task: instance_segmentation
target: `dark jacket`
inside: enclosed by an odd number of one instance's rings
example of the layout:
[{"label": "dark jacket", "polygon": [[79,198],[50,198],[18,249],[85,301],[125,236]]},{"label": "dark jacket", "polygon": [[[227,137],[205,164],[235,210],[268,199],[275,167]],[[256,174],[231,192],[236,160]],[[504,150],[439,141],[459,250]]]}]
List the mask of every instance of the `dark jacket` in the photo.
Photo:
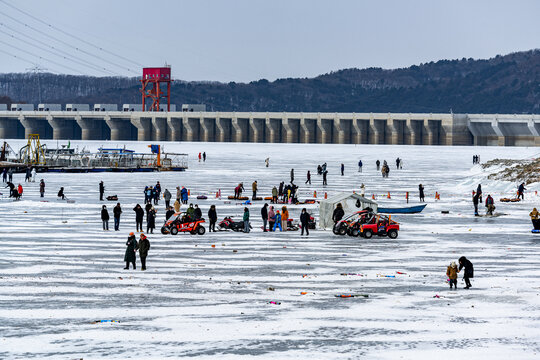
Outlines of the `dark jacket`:
[{"label": "dark jacket", "polygon": [[217,213],[215,209],[210,209],[208,212],[208,217],[211,222],[216,222],[217,220]]},{"label": "dark jacket", "polygon": [[115,218],[120,218],[120,216],[122,212],[121,207],[118,205],[113,208],[113,213]]},{"label": "dark jacket", "polygon": [[137,243],[136,239],[134,235],[130,236],[129,236],[125,246],[127,246],[124,259],[125,262],[135,262],[136,258],[135,253],[136,248],[137,250]]},{"label": "dark jacket", "polygon": [[155,218],[156,214],[155,210],[150,209],[147,216],[147,227],[153,229],[155,228]]},{"label": "dark jacket", "polygon": [[104,193],[104,185],[101,181],[99,184],[99,189],[100,193]]},{"label": "dark jacket", "polygon": [[142,222],[144,215],[144,211],[141,206],[137,207],[136,207],[133,209],[136,213],[136,221]]},{"label": "dark jacket", "polygon": [[108,221],[110,218],[109,214],[107,209],[102,209],[101,212],[101,217],[102,221]]},{"label": "dark jacket", "polygon": [[343,208],[339,207],[334,210],[332,220],[336,223],[342,219],[344,215],[344,211]]},{"label": "dark jacket", "polygon": [[309,222],[310,218],[310,214],[307,212],[305,212],[300,215],[300,221],[303,225],[307,225]]},{"label": "dark jacket", "polygon": [[473,203],[474,205],[478,205],[479,201],[479,196],[480,196],[479,194],[475,194],[475,196],[473,198]]},{"label": "dark jacket", "polygon": [[150,248],[150,243],[148,239],[146,238],[141,240],[140,240],[138,244],[139,252],[140,257],[147,257],[148,253],[148,251]]},{"label": "dark jacket", "polygon": [[166,213],[165,217],[167,221],[173,214],[174,216],[175,211],[173,210],[168,210]]},{"label": "dark jacket", "polygon": [[474,273],[473,264],[465,257],[461,257],[459,260],[460,265],[459,266],[459,270],[460,272],[462,268],[465,268],[464,273],[464,277],[472,278],[474,277]]},{"label": "dark jacket", "polygon": [[195,219],[201,219],[202,217],[202,212],[200,208],[198,206],[194,211],[194,215]]},{"label": "dark jacket", "polygon": [[261,208],[261,216],[263,220],[268,220],[268,210],[266,205]]}]

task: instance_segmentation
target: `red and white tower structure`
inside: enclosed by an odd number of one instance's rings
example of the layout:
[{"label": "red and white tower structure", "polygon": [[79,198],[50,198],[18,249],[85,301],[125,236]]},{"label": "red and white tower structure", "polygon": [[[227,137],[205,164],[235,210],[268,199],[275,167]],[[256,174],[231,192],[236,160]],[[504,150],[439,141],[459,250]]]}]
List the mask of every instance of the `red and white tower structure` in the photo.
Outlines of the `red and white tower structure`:
[{"label": "red and white tower structure", "polygon": [[[142,111],[160,111],[160,104],[162,99],[166,99],[167,103],[167,111],[170,111],[170,98],[172,78],[171,77],[171,69],[170,65],[165,67],[159,67],[143,68],[143,78],[140,80],[142,85],[141,91],[142,95]],[[146,101],[147,99],[151,101],[150,106],[146,110]]]}]

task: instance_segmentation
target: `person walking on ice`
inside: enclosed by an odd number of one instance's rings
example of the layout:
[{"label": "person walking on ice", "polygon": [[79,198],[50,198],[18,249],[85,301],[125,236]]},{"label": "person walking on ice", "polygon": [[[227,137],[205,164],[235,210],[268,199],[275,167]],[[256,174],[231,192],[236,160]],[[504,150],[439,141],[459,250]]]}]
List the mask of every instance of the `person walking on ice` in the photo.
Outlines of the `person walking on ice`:
[{"label": "person walking on ice", "polygon": [[307,176],[307,180],[306,180],[305,184],[308,184],[308,182],[311,186],[311,175],[309,170],[308,169],[306,176]]},{"label": "person walking on ice", "polygon": [[136,269],[136,253],[138,246],[138,245],[137,241],[133,232],[131,232],[126,243],[127,248],[126,249],[124,259],[125,263],[126,261],[126,266],[123,270],[129,270],[129,264],[132,263],[133,265],[133,269]]},{"label": "person walking on ice", "polygon": [[424,186],[421,184],[419,184],[419,198],[420,202],[425,202],[424,197]]},{"label": "person walking on ice", "polygon": [[101,218],[103,225],[103,229],[104,231],[108,231],[109,230],[108,223],[110,218],[106,205],[103,205],[102,207],[101,214]]},{"label": "person walking on ice", "polygon": [[102,180],[99,184],[99,191],[100,197],[100,201],[103,201],[104,191],[105,190],[103,181]]},{"label": "person walking on ice", "polygon": [[455,262],[451,262],[449,266],[447,268],[446,274],[448,278],[449,282],[450,289],[452,289],[454,285],[455,289],[457,289],[457,276],[458,270],[457,265]]}]

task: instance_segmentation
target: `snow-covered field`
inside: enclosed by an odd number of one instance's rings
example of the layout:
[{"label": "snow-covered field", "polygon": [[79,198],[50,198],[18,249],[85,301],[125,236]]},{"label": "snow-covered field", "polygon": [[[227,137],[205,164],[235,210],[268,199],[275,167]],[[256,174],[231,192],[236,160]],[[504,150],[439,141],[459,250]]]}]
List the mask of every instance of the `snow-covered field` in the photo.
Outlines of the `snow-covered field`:
[{"label": "snow-covered field", "polygon": [[[46,202],[39,202],[38,183],[24,184],[24,174],[16,174],[14,181],[24,185],[24,199],[15,203],[4,196],[0,202],[0,358],[5,359],[109,359],[218,358],[412,359],[523,359],[540,357],[540,235],[531,234],[528,213],[540,200],[534,193],[540,186],[529,186],[523,204],[499,204],[498,198],[513,194],[516,184],[487,181],[481,167],[472,165],[472,154],[480,154],[482,162],[495,158],[529,158],[538,154],[538,148],[454,147],[349,145],[165,143],[165,150],[190,153],[190,169],[182,173],[115,174],[37,174],[46,181]],[[240,218],[244,206],[214,198],[219,188],[224,196],[232,194],[234,186],[241,181],[250,195],[253,179],[258,181],[261,195],[269,196],[271,187],[289,179],[290,168],[294,168],[302,199],[326,193],[355,190],[364,182],[367,196],[377,193],[380,204],[405,207],[405,191],[411,191],[411,204],[417,204],[417,184],[424,183],[428,205],[422,214],[395,216],[402,229],[397,239],[340,237],[319,229],[302,238],[299,232],[262,233],[260,215],[261,201],[250,207],[254,230],[249,234],[221,232],[201,236],[149,234],[151,245],[146,270],[123,270],[126,235],[135,229],[133,206],[143,202],[143,186],[159,182],[173,193],[178,184],[191,189],[191,195],[207,194],[210,200],[196,201],[205,215],[211,203],[216,205],[220,220],[227,214]],[[106,185],[106,195],[117,194],[124,210],[119,232],[101,230],[98,184],[101,179]],[[458,290],[450,291],[446,284],[446,266],[465,254],[475,265],[473,288],[466,291],[460,276]],[[493,194],[500,217],[474,217],[470,193],[481,181],[484,195]],[[375,169],[375,159],[388,160],[391,167],[390,177],[384,180]],[[316,175],[316,165],[327,161],[329,167],[328,186],[323,189],[321,177]],[[55,199],[60,185],[74,204]],[[336,298],[334,294],[369,294],[368,298]],[[157,231],[164,219],[164,201],[158,207]],[[197,152],[207,151],[208,159],[204,164],[196,161]],[[128,147],[146,151],[148,143],[127,143]],[[395,171],[394,160],[398,156],[404,160],[404,169]],[[313,185],[304,185],[306,170],[311,169]],[[293,219],[298,219],[301,205],[290,207]],[[356,171],[359,157],[365,162],[363,174]],[[86,147],[97,148],[104,142],[85,142]],[[345,176],[339,176],[339,164],[345,163]],[[95,320],[115,320],[119,322],[94,324]],[[16,150],[23,141],[9,141]],[[441,193],[441,201],[435,202],[434,191]],[[318,216],[316,205],[306,206]],[[265,167],[264,158],[270,157],[270,168]],[[116,202],[106,202],[110,211]]]}]

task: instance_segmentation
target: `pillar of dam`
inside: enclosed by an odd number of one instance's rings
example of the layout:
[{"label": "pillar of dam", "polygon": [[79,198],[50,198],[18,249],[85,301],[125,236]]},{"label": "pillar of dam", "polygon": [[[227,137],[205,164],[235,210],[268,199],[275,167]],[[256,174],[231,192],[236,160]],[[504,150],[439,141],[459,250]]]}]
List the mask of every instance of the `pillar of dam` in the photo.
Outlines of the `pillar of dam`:
[{"label": "pillar of dam", "polygon": [[345,139],[346,135],[345,134],[345,130],[342,123],[341,118],[339,118],[336,113],[336,115],[334,118],[333,123],[335,131],[335,134],[337,134],[337,139],[333,140],[334,143],[342,144],[346,143]]},{"label": "pillar of dam", "polygon": [[[152,138],[152,119],[150,118],[134,117],[136,118],[131,118],[130,122],[137,128],[137,140],[140,141],[150,141]],[[112,136],[112,127],[111,129],[111,138]]]},{"label": "pillar of dam", "polygon": [[249,142],[249,118],[241,118],[234,116],[231,120],[232,127],[233,131],[232,136],[232,141],[237,142]]},{"label": "pillar of dam", "polygon": [[265,140],[265,120],[252,117],[249,120],[249,125],[251,129],[251,137],[250,141],[253,142],[264,142]]},{"label": "pillar of dam", "polygon": [[505,146],[506,144],[505,137],[499,126],[499,123],[497,119],[493,120],[492,119],[491,125],[497,136],[497,145],[500,146]]},{"label": "pillar of dam", "polygon": [[181,141],[182,139],[182,119],[180,118],[168,117],[167,120],[168,135],[168,140],[171,141]]},{"label": "pillar of dam", "polygon": [[279,119],[275,119],[268,117],[265,120],[265,122],[267,130],[267,141],[270,143],[277,143],[281,142],[281,122]]},{"label": "pillar of dam", "polygon": [[385,130],[386,120],[377,120],[372,117],[369,122],[369,124],[370,132],[369,130],[370,136],[369,143],[372,144],[384,144],[385,138]]},{"label": "pillar of dam", "polygon": [[50,131],[50,126],[48,122],[45,118],[37,118],[27,117],[20,114],[19,119],[20,123],[22,124],[25,130],[25,138],[28,138],[30,134],[36,134],[40,135],[40,138],[44,139],[48,139],[52,138],[52,131]]},{"label": "pillar of dam", "polygon": [[216,140],[220,142],[230,142],[231,140],[231,119],[226,119],[218,117],[216,119],[216,125],[217,133]]},{"label": "pillar of dam", "polygon": [[419,143],[421,144],[421,133],[419,133],[417,126],[417,121],[408,118],[406,121],[405,125],[406,129],[407,139],[406,143],[410,145],[415,145]]},{"label": "pillar of dam", "polygon": [[282,138],[287,143],[295,143],[299,142],[300,136],[300,119],[295,119],[284,116],[282,119],[282,127],[284,132]]},{"label": "pillar of dam", "polygon": [[202,116],[200,118],[200,125],[202,132],[202,141],[209,142],[215,141],[216,135],[215,137],[216,120],[212,118],[206,118]]},{"label": "pillar of dam", "polygon": [[193,118],[188,116],[190,115],[185,115],[183,118],[182,122],[184,130],[183,136],[185,141],[200,141],[200,118]]},{"label": "pillar of dam", "polygon": [[129,119],[111,118],[110,116],[106,116],[105,121],[108,127],[110,128],[111,140],[115,141],[120,140],[131,140],[131,123]]},{"label": "pillar of dam", "polygon": [[301,132],[300,137],[300,142],[305,143],[315,143],[316,141],[316,134],[317,120],[315,119],[309,119],[302,116],[300,120],[300,128]]},{"label": "pillar of dam", "polygon": [[74,139],[74,126],[76,126],[75,119],[55,118],[49,115],[47,116],[47,120],[53,130],[53,139],[57,140],[64,139]]},{"label": "pillar of dam", "polygon": [[101,125],[104,121],[101,119],[82,118],[81,116],[75,116],[75,120],[81,129],[81,140],[98,140],[102,139]]},{"label": "pillar of dam", "polygon": [[8,118],[0,118],[0,139],[13,139],[17,138],[17,125],[20,121],[18,119]]},{"label": "pillar of dam", "polygon": [[319,130],[320,137],[317,140],[318,142],[323,144],[332,143],[333,137],[333,120],[329,119],[324,119],[319,116],[321,115],[318,115],[317,120],[317,126]]},{"label": "pillar of dam", "polygon": [[386,137],[385,144],[402,144],[404,143],[402,127],[404,125],[399,121],[389,117],[386,122],[387,131],[386,132]]},{"label": "pillar of dam", "polygon": [[153,129],[152,134],[152,140],[155,141],[166,141],[167,139],[167,118],[165,118],[153,117],[151,123]]},{"label": "pillar of dam", "polygon": [[357,144],[368,144],[369,142],[369,120],[362,119],[358,119],[355,115],[352,122],[354,133],[353,141]]}]

